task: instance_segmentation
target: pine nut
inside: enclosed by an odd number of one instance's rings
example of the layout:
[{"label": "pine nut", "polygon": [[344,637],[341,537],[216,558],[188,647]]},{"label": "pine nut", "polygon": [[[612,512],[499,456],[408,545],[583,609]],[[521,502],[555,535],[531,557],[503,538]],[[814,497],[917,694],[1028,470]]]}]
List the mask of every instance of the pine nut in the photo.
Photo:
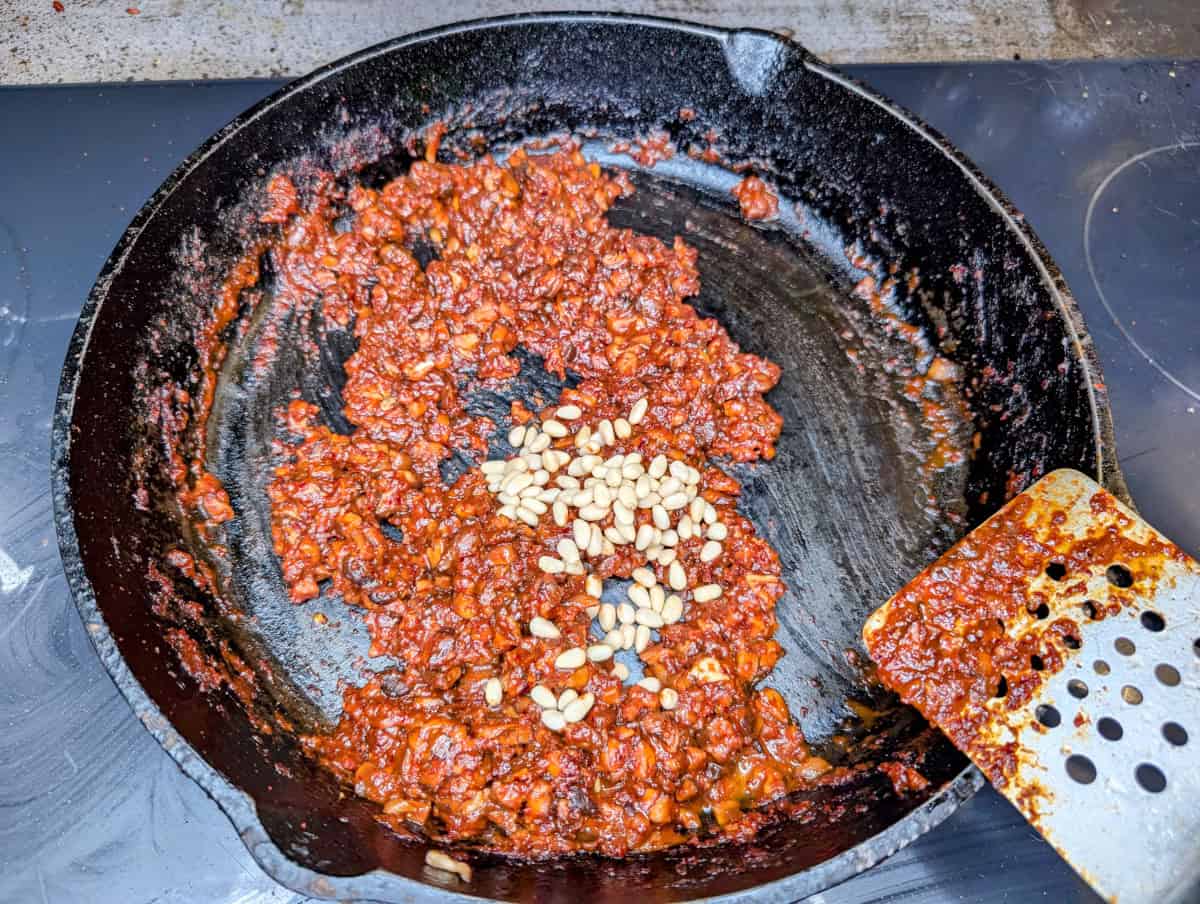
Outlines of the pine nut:
[{"label": "pine nut", "polygon": [[662,501],[663,508],[669,511],[681,509],[688,504],[688,499],[687,494],[681,491],[664,498]]},{"label": "pine nut", "polygon": [[449,856],[443,852],[435,850],[428,850],[425,856],[425,864],[434,869],[457,875],[463,882],[471,882],[472,876],[471,867],[466,863]]},{"label": "pine nut", "polygon": [[565,569],[565,563],[561,560],[551,556],[545,555],[538,558],[538,565],[541,570],[548,574],[557,574],[562,573]]},{"label": "pine nut", "polygon": [[722,548],[721,544],[712,540],[708,540],[703,546],[700,553],[700,558],[702,562],[707,563],[712,562],[722,554]]},{"label": "pine nut", "polygon": [[613,426],[617,437],[624,439],[629,437],[632,432],[632,427],[629,421],[624,418],[617,418],[614,422]]},{"label": "pine nut", "polygon": [[619,622],[623,625],[633,624],[635,618],[635,611],[633,606],[628,603],[622,603],[617,606],[617,615]]},{"label": "pine nut", "polygon": [[584,506],[578,510],[578,514],[579,518],[591,522],[599,521],[606,517],[608,513],[608,507],[593,503]]},{"label": "pine nut", "polygon": [[728,533],[727,528],[725,524],[721,522],[715,522],[708,528],[707,537],[712,540],[721,541],[726,540]]},{"label": "pine nut", "polygon": [[556,708],[557,704],[556,698],[552,691],[543,685],[537,685],[530,691],[530,696],[536,704],[545,709],[552,709]]},{"label": "pine nut", "polygon": [[585,592],[590,596],[597,599],[601,597],[603,589],[603,582],[599,575],[593,573],[588,575],[585,584]]},{"label": "pine nut", "polygon": [[655,527],[661,530],[667,530],[670,526],[670,519],[668,513],[661,505],[655,505],[652,509],[652,519]]},{"label": "pine nut", "polygon": [[560,732],[566,727],[566,721],[564,715],[556,709],[543,709],[541,716],[541,720],[544,726],[551,731]]},{"label": "pine nut", "polygon": [[631,408],[627,418],[628,422],[633,426],[638,425],[646,415],[648,408],[648,403],[646,398],[642,397],[635,402]]},{"label": "pine nut", "polygon": [[541,428],[544,434],[554,438],[560,438],[566,436],[568,432],[567,428],[560,422],[550,418],[542,423]]},{"label": "pine nut", "polygon": [[569,421],[578,419],[582,414],[582,410],[576,405],[572,404],[568,404],[559,407],[556,412],[556,417],[562,420]]},{"label": "pine nut", "polygon": [[681,564],[677,561],[673,561],[668,568],[668,582],[672,589],[677,591],[681,591],[685,589],[687,585],[687,581],[686,574]]},{"label": "pine nut", "polygon": [[616,607],[608,602],[601,605],[597,616],[598,622],[602,630],[606,632],[611,631],[616,624],[617,618]]},{"label": "pine nut", "polygon": [[616,439],[614,426],[608,419],[604,419],[599,423],[597,431],[600,438],[604,445],[612,445]]},{"label": "pine nut", "polygon": [[639,609],[635,614],[635,620],[641,626],[657,629],[663,627],[664,623],[663,616],[652,608],[648,607]]},{"label": "pine nut", "polygon": [[625,624],[621,626],[622,643],[624,650],[633,649],[636,641],[636,626],[633,624]]},{"label": "pine nut", "polygon": [[590,711],[594,704],[595,698],[593,694],[589,692],[581,696],[564,708],[562,714],[566,723],[576,723],[583,720]]},{"label": "pine nut", "polygon": [[644,587],[648,588],[654,586],[657,582],[654,572],[647,568],[643,567],[634,568],[631,576],[633,580]]},{"label": "pine nut", "polygon": [[484,691],[485,701],[489,707],[495,707],[501,702],[503,694],[503,689],[500,679],[493,677],[486,682]]},{"label": "pine nut", "polygon": [[649,524],[642,524],[637,530],[635,538],[635,548],[640,551],[646,549],[653,541],[655,537],[655,532],[654,527]]},{"label": "pine nut", "polygon": [[529,624],[529,628],[530,632],[533,636],[545,639],[558,639],[561,635],[559,629],[549,620],[539,616],[532,619]]},{"label": "pine nut", "polygon": [[651,638],[651,628],[645,625],[638,625],[635,631],[634,650],[640,655],[649,645]]},{"label": "pine nut", "polygon": [[581,647],[576,647],[565,651],[556,657],[554,664],[557,669],[564,670],[574,670],[579,668],[585,664],[586,660],[586,651]]},{"label": "pine nut", "polygon": [[650,600],[648,592],[646,588],[637,584],[635,584],[629,587],[628,594],[629,598],[637,607],[650,607]]},{"label": "pine nut", "polygon": [[709,602],[718,598],[722,595],[722,588],[717,584],[707,584],[693,589],[693,598],[696,602],[701,603]]},{"label": "pine nut", "polygon": [[649,589],[649,594],[650,608],[657,612],[661,613],[665,602],[666,595],[661,585],[657,584]]},{"label": "pine nut", "polygon": [[646,676],[637,682],[637,686],[656,694],[661,690],[662,686],[660,681],[656,677],[650,676]]},{"label": "pine nut", "polygon": [[591,644],[587,649],[587,657],[590,661],[597,662],[605,661],[612,657],[613,651],[611,647],[603,643]]},{"label": "pine nut", "polygon": [[660,702],[663,709],[668,711],[676,708],[680,699],[678,693],[674,688],[664,688],[660,695]]},{"label": "pine nut", "polygon": [[675,594],[671,594],[665,601],[663,605],[662,612],[663,621],[667,625],[675,624],[681,620],[683,609],[683,603],[681,597]]},{"label": "pine nut", "polygon": [[515,448],[519,448],[523,445],[526,433],[526,426],[522,425],[517,425],[510,430],[508,434],[508,442]]}]

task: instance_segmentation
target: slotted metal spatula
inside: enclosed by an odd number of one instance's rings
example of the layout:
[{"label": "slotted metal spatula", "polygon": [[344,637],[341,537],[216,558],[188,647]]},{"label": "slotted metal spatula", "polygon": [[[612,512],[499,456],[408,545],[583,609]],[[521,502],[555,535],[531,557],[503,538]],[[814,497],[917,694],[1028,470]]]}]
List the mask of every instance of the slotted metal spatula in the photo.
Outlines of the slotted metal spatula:
[{"label": "slotted metal spatula", "polygon": [[1109,901],[1131,904],[1198,900],[1200,891],[1200,565],[1086,475],[1062,469],[1043,478],[957,544],[871,616],[862,634],[882,681],[950,737],[1092,887]]}]

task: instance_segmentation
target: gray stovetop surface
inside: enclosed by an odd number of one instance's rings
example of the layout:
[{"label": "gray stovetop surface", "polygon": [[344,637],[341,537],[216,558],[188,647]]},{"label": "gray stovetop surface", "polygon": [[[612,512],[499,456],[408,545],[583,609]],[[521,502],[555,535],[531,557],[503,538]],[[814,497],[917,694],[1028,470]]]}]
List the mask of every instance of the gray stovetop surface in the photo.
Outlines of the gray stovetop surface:
[{"label": "gray stovetop surface", "polygon": [[[0,902],[192,902],[222,904],[302,901],[259,871],[224,817],[139,725],[96,659],[69,598],[58,557],[49,496],[49,425],[62,357],[79,308],[106,255],[138,207],[179,160],[212,131],[278,85],[277,81],[0,89],[0,117],[6,133],[0,152],[0,564]],[[851,70],[947,134],[1013,199],[1045,241],[1079,299],[1105,366],[1125,471],[1142,514],[1195,555],[1200,547],[1200,182],[1200,64],[1026,64],[865,66]],[[875,869],[813,899],[825,902],[1092,902],[1095,897],[1007,803],[987,789],[937,829]]]}]

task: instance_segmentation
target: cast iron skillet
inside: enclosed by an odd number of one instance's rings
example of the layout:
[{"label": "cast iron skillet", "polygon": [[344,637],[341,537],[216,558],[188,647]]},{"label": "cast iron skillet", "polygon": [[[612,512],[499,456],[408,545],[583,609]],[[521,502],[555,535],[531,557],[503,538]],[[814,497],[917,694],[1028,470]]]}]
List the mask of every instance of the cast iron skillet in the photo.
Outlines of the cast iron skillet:
[{"label": "cast iron skillet", "polygon": [[[982,781],[957,753],[904,708],[890,707],[867,685],[854,653],[865,615],[953,540],[1037,476],[1058,467],[1078,467],[1124,495],[1098,365],[1060,274],[1022,219],[973,167],[927,127],[779,36],[612,15],[543,15],[469,23],[380,44],[299,80],[239,117],[186,160],[139,213],[102,271],[79,320],[66,361],[54,424],[54,490],[62,555],[78,606],[105,665],[142,720],[177,762],[219,802],[267,873],[304,894],[340,899],[415,900],[442,890],[505,899],[754,897],[761,901],[796,900],[869,867],[948,816]],[[782,555],[789,591],[779,610],[786,657],[772,677],[809,735],[846,765],[922,754],[928,790],[901,798],[871,769],[843,788],[814,795],[806,818],[782,821],[750,844],[609,861],[592,858],[524,865],[477,855],[470,887],[423,867],[423,844],[399,840],[373,821],[372,808],[305,761],[279,715],[306,729],[337,717],[337,679],[357,680],[365,636],[335,598],[319,601],[333,624],[319,631],[308,608],[287,603],[264,525],[275,410],[297,386],[337,428],[340,366],[354,342],[330,324],[264,316],[272,290],[269,265],[257,291],[244,294],[206,433],[182,431],[184,451],[202,451],[230,492],[238,517],[224,528],[224,555],[201,544],[173,500],[162,428],[190,404],[170,387],[196,388],[195,328],[209,317],[224,272],[262,230],[251,216],[268,172],[289,169],[302,183],[319,169],[379,184],[411,163],[422,129],[439,118],[449,126],[441,154],[448,159],[547,135],[574,134],[594,157],[635,170],[638,193],[618,203],[612,221],[667,238],[681,234],[700,250],[701,310],[718,318],[744,348],[782,364],[783,380],[769,398],[787,421],[775,461],[742,470],[748,512]],[[904,392],[908,376],[928,370],[936,354],[956,379],[928,390],[941,409],[960,412],[942,430],[951,447],[973,450],[961,463],[929,468],[935,436],[928,417]],[[746,165],[777,185],[786,200],[778,222],[751,227],[738,218],[729,196],[733,164]],[[650,170],[638,168],[619,145],[664,129],[681,152]],[[850,291],[868,273],[881,280],[894,271],[900,279],[890,322]],[[163,561],[167,551],[182,548],[214,564],[217,588],[196,587]],[[198,687],[175,651],[189,648],[226,677],[215,689]],[[549,379],[531,360],[513,394]],[[869,702],[878,717],[851,719],[847,699]],[[712,145],[723,166],[690,158]],[[198,604],[185,617],[178,598]]]}]

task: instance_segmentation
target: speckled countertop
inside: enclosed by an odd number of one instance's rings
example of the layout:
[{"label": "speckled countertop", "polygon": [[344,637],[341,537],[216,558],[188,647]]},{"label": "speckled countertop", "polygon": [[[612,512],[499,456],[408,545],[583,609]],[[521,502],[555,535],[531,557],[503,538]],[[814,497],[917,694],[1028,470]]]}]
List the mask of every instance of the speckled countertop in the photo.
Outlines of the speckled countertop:
[{"label": "speckled countertop", "polygon": [[627,0],[620,2],[573,0],[240,0],[0,0],[0,84],[27,84],[297,76],[355,50],[392,37],[456,21],[494,15],[572,8],[654,14],[719,25],[757,27],[791,33],[817,55],[836,63],[1116,57],[1186,57],[1200,55],[1200,5],[1178,0],[773,0]]}]

